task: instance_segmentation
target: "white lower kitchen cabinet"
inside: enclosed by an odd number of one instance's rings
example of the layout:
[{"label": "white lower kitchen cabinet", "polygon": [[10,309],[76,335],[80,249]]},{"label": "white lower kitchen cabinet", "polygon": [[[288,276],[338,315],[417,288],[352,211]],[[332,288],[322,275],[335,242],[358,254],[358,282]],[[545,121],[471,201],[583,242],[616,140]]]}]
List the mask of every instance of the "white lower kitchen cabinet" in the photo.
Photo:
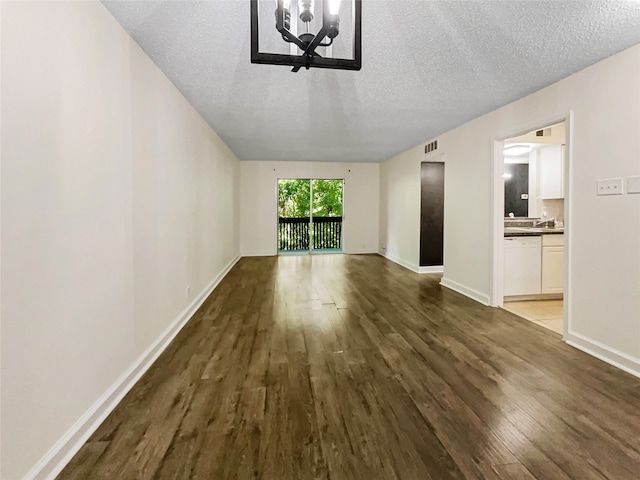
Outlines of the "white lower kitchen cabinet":
[{"label": "white lower kitchen cabinet", "polygon": [[541,293],[541,236],[524,236],[520,237],[504,237],[504,296],[525,295],[533,295]]},{"label": "white lower kitchen cabinet", "polygon": [[542,274],[541,293],[545,294],[556,293],[563,293],[564,283],[564,235],[549,235],[543,236],[542,251]]}]

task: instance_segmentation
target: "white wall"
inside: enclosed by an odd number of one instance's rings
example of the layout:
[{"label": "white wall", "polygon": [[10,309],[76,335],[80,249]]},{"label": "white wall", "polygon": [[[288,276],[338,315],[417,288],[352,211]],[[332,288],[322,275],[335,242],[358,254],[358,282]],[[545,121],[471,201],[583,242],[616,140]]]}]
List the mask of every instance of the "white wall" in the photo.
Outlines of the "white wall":
[{"label": "white wall", "polygon": [[[409,151],[396,157],[394,162],[385,162],[381,164],[380,205],[379,253],[396,262],[416,272],[419,270],[421,167],[419,162],[415,162],[413,156]],[[433,153],[428,158],[434,158]],[[445,178],[447,168],[445,164]],[[417,208],[413,205],[417,201]]]},{"label": "white wall", "polygon": [[83,421],[96,419],[105,400],[113,400],[161,344],[155,343],[188,317],[192,306],[209,290],[239,255],[239,161],[98,2],[2,2],[1,282],[2,286],[1,337],[2,479],[13,480],[49,471],[60,458],[44,454],[65,454],[77,438],[62,436],[88,427]]},{"label": "white wall", "polygon": [[378,243],[379,201],[379,163],[284,162],[270,161],[241,161],[241,199],[240,203],[241,233],[241,251],[243,256],[266,255],[277,255],[277,181],[281,178],[299,178],[344,179],[344,200],[343,252],[348,253],[376,253]]},{"label": "white wall", "polygon": [[[571,211],[565,212],[568,225],[572,273],[569,291],[571,318],[567,340],[578,346],[632,371],[640,373],[640,214],[640,195],[597,197],[595,185],[598,178],[623,177],[640,174],[640,46],[635,46],[531,95],[470,122],[438,137],[439,150],[446,155],[445,179],[444,274],[443,283],[488,304],[491,293],[493,198],[492,186],[492,140],[511,137],[515,134],[553,123],[573,111],[569,174]],[[406,235],[418,235],[415,225],[419,218],[419,164],[424,157],[423,144],[384,162],[381,168],[381,239],[405,262],[416,263],[419,253],[418,241]],[[383,212],[397,212],[408,209],[403,216],[385,220]],[[405,190],[403,195],[394,194]]]}]

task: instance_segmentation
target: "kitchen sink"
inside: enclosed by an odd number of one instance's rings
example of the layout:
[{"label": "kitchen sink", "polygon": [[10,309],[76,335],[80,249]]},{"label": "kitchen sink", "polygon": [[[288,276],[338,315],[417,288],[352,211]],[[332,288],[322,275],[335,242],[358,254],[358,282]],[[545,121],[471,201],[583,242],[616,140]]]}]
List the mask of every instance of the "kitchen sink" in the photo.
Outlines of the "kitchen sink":
[{"label": "kitchen sink", "polygon": [[535,227],[504,227],[505,232],[510,232],[517,233],[515,232],[530,233],[563,233],[564,228],[557,228]]}]

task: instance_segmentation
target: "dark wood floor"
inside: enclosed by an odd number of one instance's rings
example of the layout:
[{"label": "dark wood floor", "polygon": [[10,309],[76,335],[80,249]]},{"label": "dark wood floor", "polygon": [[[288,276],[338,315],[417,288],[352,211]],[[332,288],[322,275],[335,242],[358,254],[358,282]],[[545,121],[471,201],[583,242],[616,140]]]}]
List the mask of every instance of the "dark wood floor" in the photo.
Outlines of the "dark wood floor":
[{"label": "dark wood floor", "polygon": [[277,480],[324,479],[338,480],[487,478],[506,479],[640,479],[640,380],[561,343],[560,336],[502,310],[485,307],[440,286],[436,275],[416,275],[378,256],[320,256],[245,258],[238,263],[186,327],[63,471],[58,479],[253,479]]}]

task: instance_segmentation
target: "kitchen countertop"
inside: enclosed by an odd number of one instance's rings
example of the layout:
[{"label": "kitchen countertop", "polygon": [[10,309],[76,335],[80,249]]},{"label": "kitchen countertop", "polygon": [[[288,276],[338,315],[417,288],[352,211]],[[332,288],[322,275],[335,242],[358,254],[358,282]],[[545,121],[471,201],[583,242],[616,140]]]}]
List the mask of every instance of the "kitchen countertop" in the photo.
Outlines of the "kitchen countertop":
[{"label": "kitchen countertop", "polygon": [[550,234],[564,234],[564,228],[554,228],[532,227],[504,227],[504,237],[529,236],[538,236]]}]

